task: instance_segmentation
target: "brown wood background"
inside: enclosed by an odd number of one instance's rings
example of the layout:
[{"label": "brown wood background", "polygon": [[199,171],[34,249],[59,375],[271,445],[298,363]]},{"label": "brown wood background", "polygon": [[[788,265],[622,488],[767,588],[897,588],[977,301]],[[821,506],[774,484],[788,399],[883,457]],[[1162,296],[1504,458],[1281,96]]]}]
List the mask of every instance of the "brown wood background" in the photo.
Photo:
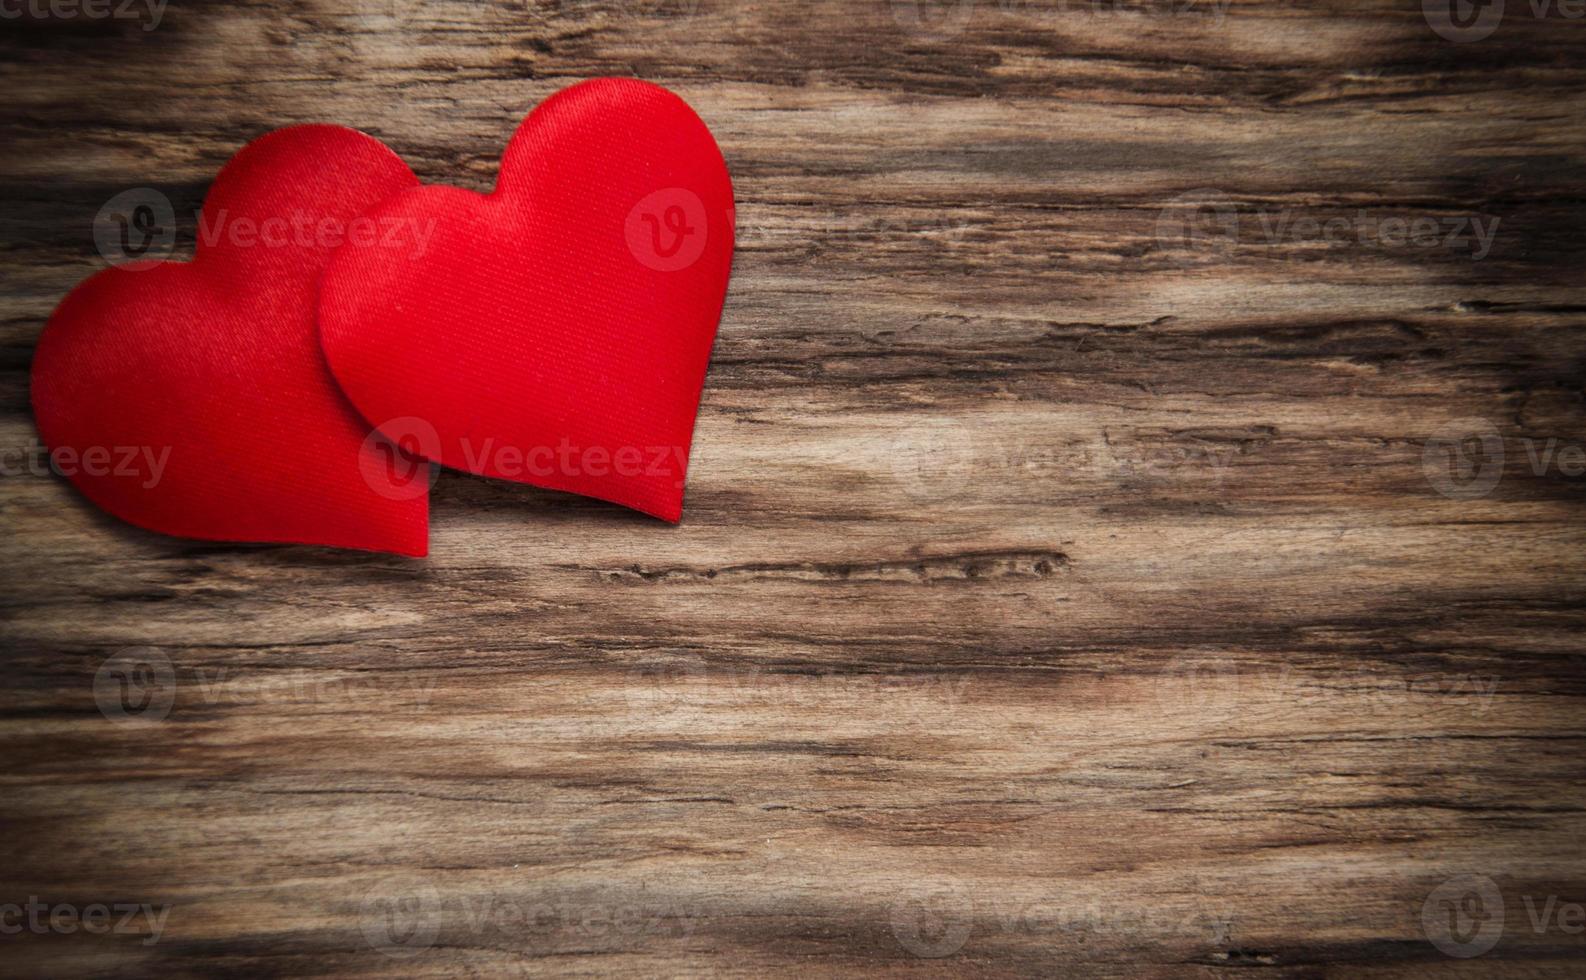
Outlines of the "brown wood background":
[{"label": "brown wood background", "polygon": [[[4,766],[0,773],[0,903],[168,905],[162,932],[0,934],[0,972],[19,975],[999,974],[1580,976],[1586,940],[1558,910],[1586,900],[1583,479],[1567,450],[1585,445],[1586,22],[1515,0],[1490,38],[1458,44],[1433,33],[1418,1],[1125,3],[999,0],[911,7],[900,0],[174,1],[159,21],[25,16],[1,21],[0,441],[13,464],[0,481]],[[189,249],[207,181],[240,145],[270,128],[311,120],[353,124],[391,143],[425,180],[488,190],[506,137],[535,102],[580,78],[634,74],[678,90],[718,134],[739,194],[740,252],[701,411],[684,523],[675,528],[599,503],[446,472],[436,486],[430,559],[185,542],[136,531],[93,510],[61,479],[13,465],[35,440],[26,394],[31,350],[53,304],[102,262],[90,232],[96,211],[117,192],[148,185],[172,198]],[[1503,932],[1484,957],[1455,959],[1432,942],[1440,883],[1465,874],[1491,879],[1483,908]],[[95,701],[132,661],[170,710],[119,720]],[[1461,224],[1498,222],[1491,249],[1382,234],[1383,219]],[[1447,435],[1478,435],[1487,424],[1503,438],[1502,470],[1491,451],[1439,472]],[[1458,489],[1489,471],[1502,479],[1485,495]]]}]

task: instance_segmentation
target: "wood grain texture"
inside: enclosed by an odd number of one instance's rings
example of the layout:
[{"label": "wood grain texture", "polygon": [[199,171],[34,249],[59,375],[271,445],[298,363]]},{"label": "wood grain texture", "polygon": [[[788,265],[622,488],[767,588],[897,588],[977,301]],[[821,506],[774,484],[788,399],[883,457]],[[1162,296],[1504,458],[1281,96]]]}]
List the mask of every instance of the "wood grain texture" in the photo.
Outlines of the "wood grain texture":
[{"label": "wood grain texture", "polygon": [[[0,291],[0,528],[4,542],[0,903],[149,905],[165,916],[101,935],[48,927],[1,935],[0,971],[22,975],[1190,975],[1579,976],[1586,944],[1566,910],[1586,900],[1585,480],[1568,451],[1585,445],[1586,22],[1514,1],[1490,38],[1461,44],[1436,35],[1416,1],[1187,3],[618,0],[607,2],[178,0],[152,20],[28,17],[0,23],[4,289]],[[237,147],[269,128],[315,120],[355,125],[391,143],[425,180],[488,189],[505,139],[533,104],[578,79],[633,74],[678,90],[718,134],[739,194],[739,255],[700,415],[684,523],[675,528],[596,502],[445,472],[435,488],[431,558],[417,562],[312,549],[216,546],[147,535],[96,512],[61,479],[15,465],[36,441],[26,398],[31,351],[50,308],[95,267],[93,216],[118,191],[149,186],[171,198],[185,251],[208,180]],[[124,720],[95,700],[134,662],[170,709]],[[1449,956],[1443,899],[1502,930],[1479,959]],[[1465,461],[1501,479],[1484,495],[1439,460],[1486,424],[1506,451]],[[1491,241],[1449,240],[1478,221]]]}]

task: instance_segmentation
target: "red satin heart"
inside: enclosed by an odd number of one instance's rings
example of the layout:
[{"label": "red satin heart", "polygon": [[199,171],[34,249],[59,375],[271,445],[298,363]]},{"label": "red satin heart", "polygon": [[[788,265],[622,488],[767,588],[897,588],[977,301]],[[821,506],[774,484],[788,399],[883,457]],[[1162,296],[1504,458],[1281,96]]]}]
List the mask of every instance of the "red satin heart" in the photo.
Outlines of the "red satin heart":
[{"label": "red satin heart", "polygon": [[706,126],[680,98],[656,86],[628,79],[599,79],[571,87],[546,100],[521,124],[505,152],[496,190],[487,196],[440,185],[411,190],[374,209],[373,216],[434,227],[432,244],[423,257],[351,244],[338,251],[325,275],[320,308],[321,340],[337,380],[365,417],[393,438],[410,437],[425,455],[450,467],[605,499],[672,521],[680,518],[685,471],[705,373],[731,267],[734,227],[732,187],[725,163]]},{"label": "red satin heart", "polygon": [[356,131],[334,126],[299,126],[270,133],[245,146],[220,173],[206,198],[193,262],[107,268],[77,287],[57,308],[41,337],[32,366],[32,401],[39,431],[56,464],[94,503],[120,518],[157,532],[211,540],[317,544],[421,556],[427,552],[427,465],[396,453],[372,432],[336,387],[317,341],[315,310],[318,279],[333,250],[348,236],[380,238],[381,229],[359,217],[378,202],[419,183],[404,163],[380,142]]}]

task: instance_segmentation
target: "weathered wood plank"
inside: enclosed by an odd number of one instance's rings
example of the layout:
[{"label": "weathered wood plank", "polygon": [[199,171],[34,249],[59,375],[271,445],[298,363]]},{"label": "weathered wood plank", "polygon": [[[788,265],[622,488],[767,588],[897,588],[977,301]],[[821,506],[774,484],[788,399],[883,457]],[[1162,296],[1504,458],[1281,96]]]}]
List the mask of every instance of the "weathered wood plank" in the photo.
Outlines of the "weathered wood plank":
[{"label": "weathered wood plank", "polygon": [[[1457,44],[1435,34],[1417,3],[1148,3],[631,0],[547,2],[256,0],[173,5],[151,20],[26,18],[0,24],[0,214],[5,227],[0,304],[0,518],[4,565],[0,903],[134,907],[126,929],[99,936],[48,925],[3,936],[18,975],[146,974],[999,975],[1577,975],[1586,943],[1571,917],[1586,898],[1583,673],[1583,404],[1586,22],[1512,1],[1491,38]],[[425,180],[488,190],[504,139],[533,104],[576,79],[632,74],[672,86],[698,108],[724,146],[739,197],[739,256],[701,413],[684,523],[675,529],[597,502],[445,473],[436,484],[429,560],[175,541],[119,525],[39,466],[26,390],[31,352],[52,305],[95,267],[93,216],[118,191],[151,186],[171,199],[184,256],[212,174],[247,139],[292,122],[340,121],[385,138]],[[1481,434],[1499,433],[1505,456],[1466,458],[1498,482],[1476,494],[1443,439]],[[1461,960],[1488,933],[1450,934],[1448,912],[1490,913],[1503,927],[1489,953]],[[153,714],[127,720],[119,686],[134,668]]]}]

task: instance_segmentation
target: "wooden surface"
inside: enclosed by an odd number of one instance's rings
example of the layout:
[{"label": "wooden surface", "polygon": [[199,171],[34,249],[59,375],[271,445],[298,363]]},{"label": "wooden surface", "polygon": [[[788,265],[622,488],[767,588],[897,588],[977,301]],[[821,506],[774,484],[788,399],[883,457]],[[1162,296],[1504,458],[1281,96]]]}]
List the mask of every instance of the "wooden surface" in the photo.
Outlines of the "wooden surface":
[{"label": "wooden surface", "polygon": [[[1,478],[5,765],[0,778],[0,902],[163,908],[163,925],[91,934],[47,927],[0,935],[5,974],[674,975],[1580,975],[1586,942],[1566,910],[1586,899],[1583,477],[1558,450],[1585,445],[1586,22],[1511,7],[1489,39],[1460,44],[1438,36],[1413,0],[1154,5],[992,0],[925,7],[875,2],[254,0],[172,4],[160,22],[42,18],[0,22],[4,290],[0,305],[0,435],[9,455],[35,444],[26,386],[32,347],[53,304],[100,264],[90,226],[113,194],[152,186],[176,205],[183,253],[212,173],[252,136],[292,122],[345,122],[387,140],[425,180],[489,189],[504,139],[536,101],[590,75],[637,75],[675,88],[716,132],[737,183],[740,249],[699,420],[684,523],[676,528],[600,503],[445,472],[435,488],[430,559],[193,543],[142,533],[94,511],[59,477],[22,471]],[[1475,890],[1502,937],[1479,959],[1447,956],[1434,923]],[[1499,222],[1489,246],[1397,238],[1383,220],[1463,222]],[[1503,440],[1502,470],[1440,468],[1448,443],[1488,426]],[[101,707],[135,664],[141,699]]]}]

